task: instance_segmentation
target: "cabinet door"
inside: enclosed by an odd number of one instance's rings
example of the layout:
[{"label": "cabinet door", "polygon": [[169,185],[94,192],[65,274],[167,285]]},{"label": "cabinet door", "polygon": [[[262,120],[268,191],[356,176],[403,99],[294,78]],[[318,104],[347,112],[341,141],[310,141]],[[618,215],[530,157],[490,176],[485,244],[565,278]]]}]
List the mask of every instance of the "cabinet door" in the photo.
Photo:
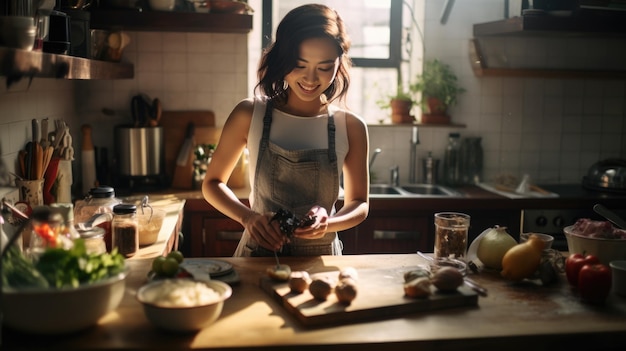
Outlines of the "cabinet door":
[{"label": "cabinet door", "polygon": [[225,218],[222,219],[206,217],[203,222],[203,255],[210,257],[229,257],[233,255],[235,251],[244,229],[239,223],[233,220]]},{"label": "cabinet door", "polygon": [[356,237],[358,253],[366,254],[371,253],[414,253],[418,250],[428,252],[432,252],[432,247],[428,247],[428,219],[425,217],[380,217],[372,216],[367,219],[357,227],[357,233]]},{"label": "cabinet door", "polygon": [[343,247],[343,254],[358,254],[357,247],[357,232],[356,228],[352,228],[347,230],[339,232],[338,235],[342,243]]}]

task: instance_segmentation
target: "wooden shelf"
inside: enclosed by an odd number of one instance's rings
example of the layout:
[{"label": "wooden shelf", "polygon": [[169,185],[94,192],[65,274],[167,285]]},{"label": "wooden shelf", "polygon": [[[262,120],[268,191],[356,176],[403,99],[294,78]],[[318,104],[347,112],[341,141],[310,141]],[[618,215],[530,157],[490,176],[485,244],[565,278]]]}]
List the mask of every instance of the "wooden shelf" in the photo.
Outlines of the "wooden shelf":
[{"label": "wooden shelf", "polygon": [[4,47],[0,47],[0,76],[4,76],[10,79],[18,79],[24,76],[29,77],[39,77],[69,79],[132,79],[134,76],[134,65],[126,63],[116,63],[103,61],[93,60],[65,55],[60,55],[41,52],[20,50]]},{"label": "wooden shelf", "polygon": [[92,29],[120,29],[132,31],[193,32],[236,33],[247,33],[251,31],[252,27],[252,15],[244,14],[206,13],[180,12],[168,12],[146,11],[141,12],[133,10],[93,10],[91,13],[91,20],[90,24]]},{"label": "wooden shelf", "polygon": [[527,15],[519,17],[514,17],[502,20],[477,24],[473,26],[473,37],[488,36],[564,36],[568,37],[579,36],[621,36],[626,37],[626,16],[622,13],[599,11],[586,11],[570,16],[538,15]]},{"label": "wooden shelf", "polygon": [[469,46],[469,60],[475,76],[480,77],[533,77],[555,79],[587,79],[610,80],[621,80],[626,79],[626,71],[608,70],[557,69],[523,68],[488,68],[476,40],[472,39]]}]

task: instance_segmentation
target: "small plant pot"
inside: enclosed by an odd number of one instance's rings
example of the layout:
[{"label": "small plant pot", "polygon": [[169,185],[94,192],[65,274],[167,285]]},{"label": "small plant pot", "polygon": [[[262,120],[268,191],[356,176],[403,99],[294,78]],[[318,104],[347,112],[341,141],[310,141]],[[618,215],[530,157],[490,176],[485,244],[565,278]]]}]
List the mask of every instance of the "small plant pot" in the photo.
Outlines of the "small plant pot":
[{"label": "small plant pot", "polygon": [[411,115],[410,112],[412,106],[412,102],[407,100],[394,99],[390,101],[391,111],[391,115],[392,123],[399,124],[414,123],[414,116]]}]

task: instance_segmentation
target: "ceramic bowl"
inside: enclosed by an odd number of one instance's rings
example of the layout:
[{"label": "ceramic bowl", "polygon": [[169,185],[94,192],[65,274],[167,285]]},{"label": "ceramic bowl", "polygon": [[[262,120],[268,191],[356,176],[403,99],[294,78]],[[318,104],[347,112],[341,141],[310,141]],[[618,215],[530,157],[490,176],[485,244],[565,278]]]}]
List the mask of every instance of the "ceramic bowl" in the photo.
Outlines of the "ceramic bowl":
[{"label": "ceramic bowl", "polygon": [[580,235],[572,232],[574,225],[563,228],[565,234],[568,246],[568,251],[572,253],[591,254],[597,256],[601,263],[608,265],[611,261],[620,260],[626,260],[626,239],[611,239],[597,238]]},{"label": "ceramic bowl", "polygon": [[123,297],[125,289],[125,280],[127,273],[122,273],[95,283],[81,285],[77,288],[63,288],[57,289],[51,288],[21,289],[3,288],[3,323],[8,327],[23,332],[37,334],[62,334],[76,332],[96,324],[100,318],[117,308]]},{"label": "ceramic bowl", "polygon": [[620,296],[626,297],[626,260],[617,260],[609,262],[612,272],[612,289],[614,293]]},{"label": "ceramic bowl", "polygon": [[544,244],[544,250],[548,250],[552,248],[552,245],[554,241],[554,237],[550,235],[541,233],[524,233],[520,234],[520,243],[525,242],[527,241],[530,235],[534,235],[540,238],[541,240]]},{"label": "ceramic bowl", "polygon": [[[224,302],[232,295],[232,288],[227,284],[218,280],[202,281],[187,279],[165,279],[153,281],[141,287],[137,293],[137,299],[143,306],[144,312],[148,320],[159,328],[175,332],[194,332],[209,326],[217,320],[221,314]],[[182,289],[190,289],[190,283],[203,284],[214,291],[217,295],[209,297],[205,303],[197,304],[186,304],[174,303],[173,306],[163,304],[161,296],[165,295],[165,291],[176,291],[173,295],[180,297],[175,301],[190,302],[190,299],[179,298],[182,296],[193,295],[184,293]],[[172,302],[172,298],[167,301]]]}]

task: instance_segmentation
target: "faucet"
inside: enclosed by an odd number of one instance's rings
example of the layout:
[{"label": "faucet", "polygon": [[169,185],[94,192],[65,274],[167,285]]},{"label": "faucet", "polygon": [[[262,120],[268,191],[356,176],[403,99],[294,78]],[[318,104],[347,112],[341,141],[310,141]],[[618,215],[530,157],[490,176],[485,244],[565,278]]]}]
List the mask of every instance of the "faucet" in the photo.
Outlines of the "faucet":
[{"label": "faucet", "polygon": [[409,172],[409,183],[417,183],[417,175],[416,177],[417,171],[417,147],[420,143],[419,138],[419,131],[417,126],[413,126],[411,131],[410,148]]},{"label": "faucet", "polygon": [[369,163],[369,167],[371,171],[371,169],[373,164],[377,156],[382,152],[381,148],[376,148],[374,151],[373,155],[371,157]]}]

